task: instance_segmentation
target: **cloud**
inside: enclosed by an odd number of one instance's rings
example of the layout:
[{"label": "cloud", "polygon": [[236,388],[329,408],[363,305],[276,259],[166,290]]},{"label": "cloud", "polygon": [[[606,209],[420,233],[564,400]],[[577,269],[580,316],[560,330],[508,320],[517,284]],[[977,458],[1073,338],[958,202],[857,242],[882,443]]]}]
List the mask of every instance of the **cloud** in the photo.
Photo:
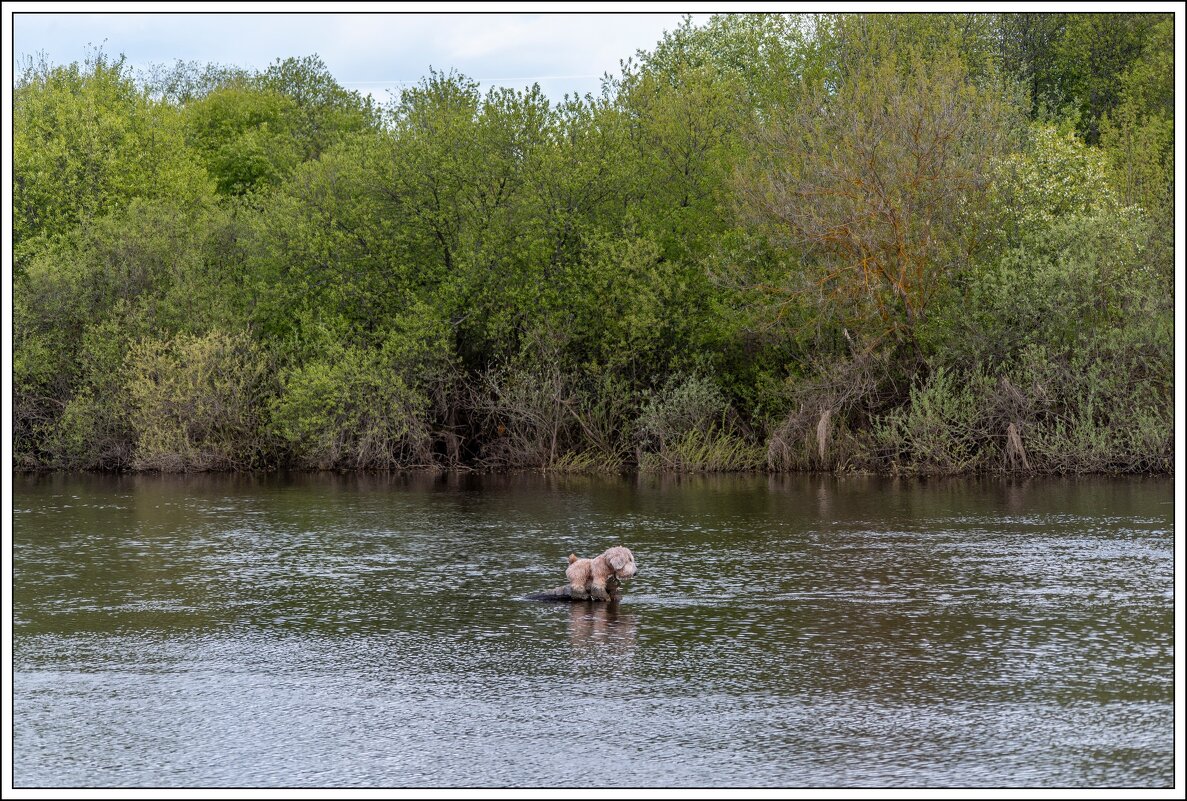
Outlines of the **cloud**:
[{"label": "cloud", "polygon": [[617,72],[619,61],[654,45],[664,33],[680,24],[679,14],[21,14],[14,16],[14,50],[17,56],[45,51],[54,62],[65,63],[83,58],[86,44],[102,44],[109,54],[124,53],[135,68],[180,59],[262,68],[277,58],[318,53],[341,83],[367,92],[399,87],[427,75],[430,66],[443,70],[454,69],[482,82],[520,87],[537,80],[548,94],[556,98],[567,91],[594,91],[603,72]]}]

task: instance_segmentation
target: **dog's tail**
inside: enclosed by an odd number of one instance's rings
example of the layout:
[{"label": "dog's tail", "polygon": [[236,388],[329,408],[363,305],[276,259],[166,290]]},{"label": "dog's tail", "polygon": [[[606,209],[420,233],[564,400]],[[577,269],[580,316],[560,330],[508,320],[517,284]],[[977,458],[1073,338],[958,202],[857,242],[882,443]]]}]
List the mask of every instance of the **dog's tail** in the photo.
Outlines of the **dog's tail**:
[{"label": "dog's tail", "polygon": [[578,557],[574,554],[571,553],[568,557],[568,561],[570,565],[571,564],[578,560]]}]

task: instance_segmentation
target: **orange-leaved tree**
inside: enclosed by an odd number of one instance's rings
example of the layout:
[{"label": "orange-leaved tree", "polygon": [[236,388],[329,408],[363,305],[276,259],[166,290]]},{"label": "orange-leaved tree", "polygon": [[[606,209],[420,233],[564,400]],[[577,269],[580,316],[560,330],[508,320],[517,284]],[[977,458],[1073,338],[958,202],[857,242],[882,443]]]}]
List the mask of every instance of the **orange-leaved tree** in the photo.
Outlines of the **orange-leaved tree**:
[{"label": "orange-leaved tree", "polygon": [[814,298],[825,316],[840,321],[858,349],[905,345],[917,352],[920,332],[933,300],[950,279],[965,269],[995,233],[987,192],[996,162],[1009,150],[1018,112],[999,82],[981,75],[974,80],[955,48],[926,54],[872,48],[852,54],[856,62],[838,64],[830,77],[803,85],[792,103],[755,129],[752,161],[739,175],[739,195],[744,208],[788,241],[802,268],[791,270],[778,290]]}]

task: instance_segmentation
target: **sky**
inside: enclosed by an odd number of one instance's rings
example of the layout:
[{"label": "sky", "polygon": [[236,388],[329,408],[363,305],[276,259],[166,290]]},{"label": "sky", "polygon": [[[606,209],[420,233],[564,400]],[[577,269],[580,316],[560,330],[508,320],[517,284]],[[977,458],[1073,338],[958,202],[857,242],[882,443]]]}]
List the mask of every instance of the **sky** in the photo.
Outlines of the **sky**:
[{"label": "sky", "polygon": [[[604,72],[618,73],[619,62],[641,49],[651,49],[665,32],[680,25],[682,14],[415,14],[143,13],[18,13],[13,16],[13,52],[19,64],[23,57],[44,52],[53,64],[83,60],[90,44],[113,56],[123,54],[134,69],[180,60],[263,68],[278,58],[318,54],[341,85],[387,101],[391,91],[417,82],[431,67],[441,70],[455,69],[488,88],[493,85],[522,88],[536,82],[550,98],[559,99],[566,93],[598,93]],[[693,15],[694,22],[703,22],[709,15]]]}]

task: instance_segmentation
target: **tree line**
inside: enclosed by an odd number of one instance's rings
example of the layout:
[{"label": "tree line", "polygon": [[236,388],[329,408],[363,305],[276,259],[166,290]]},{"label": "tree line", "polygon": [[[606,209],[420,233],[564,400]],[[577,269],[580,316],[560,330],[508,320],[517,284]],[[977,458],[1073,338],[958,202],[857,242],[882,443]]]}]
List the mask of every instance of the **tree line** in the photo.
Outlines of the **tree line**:
[{"label": "tree line", "polygon": [[340,86],[317,56],[279,60],[263,71],[181,62],[140,72],[98,50],[70,66],[30,58],[17,75],[13,106],[14,457],[19,468],[186,471],[279,469],[526,468],[557,470],[865,470],[883,472],[1170,472],[1173,458],[1173,16],[1164,14],[985,14],[725,15],[679,27],[605,77],[601,93],[552,102],[536,87],[485,91],[457,72],[431,72],[388,106]]}]

